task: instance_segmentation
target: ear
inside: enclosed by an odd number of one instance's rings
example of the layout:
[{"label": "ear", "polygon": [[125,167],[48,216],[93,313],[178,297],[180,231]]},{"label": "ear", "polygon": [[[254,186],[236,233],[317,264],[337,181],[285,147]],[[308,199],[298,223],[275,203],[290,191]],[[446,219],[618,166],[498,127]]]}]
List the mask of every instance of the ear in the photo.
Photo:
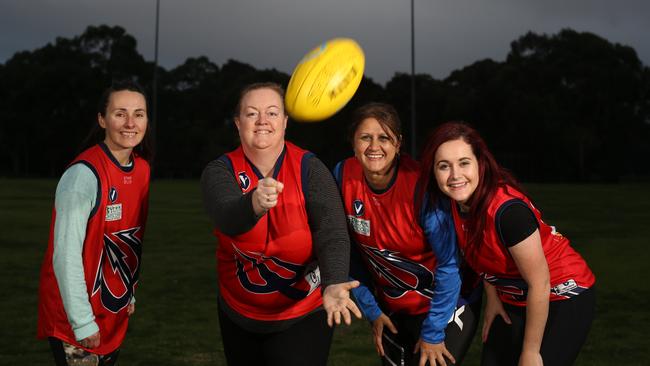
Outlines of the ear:
[{"label": "ear", "polygon": [[99,124],[101,128],[105,129],[106,127],[106,123],[101,113],[99,113],[97,114],[98,124]]},{"label": "ear", "polygon": [[234,117],[234,122],[238,130],[240,129],[240,121],[239,117]]},{"label": "ear", "polygon": [[288,115],[285,115],[283,124],[283,128],[285,131],[287,126],[288,120]]},{"label": "ear", "polygon": [[400,151],[401,145],[403,140],[403,136],[400,134],[397,138],[396,144],[395,145],[398,152]]}]

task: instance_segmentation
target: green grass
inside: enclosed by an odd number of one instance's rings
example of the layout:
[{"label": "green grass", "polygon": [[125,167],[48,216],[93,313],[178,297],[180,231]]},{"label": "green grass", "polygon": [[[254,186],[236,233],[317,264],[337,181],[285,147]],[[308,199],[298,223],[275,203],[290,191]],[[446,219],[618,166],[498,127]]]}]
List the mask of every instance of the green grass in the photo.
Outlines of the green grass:
[{"label": "green grass", "polygon": [[[122,365],[222,365],[224,360],[217,318],[215,260],[215,241],[200,201],[199,184],[195,181],[157,181],[152,184],[151,203],[136,309],[120,358]],[[650,365],[650,336],[650,285],[645,272],[650,268],[650,185],[529,185],[528,189],[542,211],[546,221],[572,240],[573,245],[585,257],[597,276],[597,319],[576,365]],[[39,270],[46,245],[56,181],[50,180],[0,180],[0,269],[0,287],[4,296],[0,306],[2,321],[0,340],[0,365],[50,365],[51,361],[48,344],[35,338]],[[355,321],[352,326],[337,328],[330,358],[330,365],[378,365],[368,326],[365,321]],[[480,354],[480,345],[477,338],[464,365],[477,365]]]}]

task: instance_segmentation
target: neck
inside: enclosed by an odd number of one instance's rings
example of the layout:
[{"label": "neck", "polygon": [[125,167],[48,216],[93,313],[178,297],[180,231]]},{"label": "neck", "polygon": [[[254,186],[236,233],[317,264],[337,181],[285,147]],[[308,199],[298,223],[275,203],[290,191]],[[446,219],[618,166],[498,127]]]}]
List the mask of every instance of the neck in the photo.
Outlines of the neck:
[{"label": "neck", "polygon": [[131,156],[133,149],[131,148],[118,148],[105,141],[104,141],[110,152],[120,165],[125,166],[129,164]]},{"label": "neck", "polygon": [[278,158],[282,152],[284,147],[284,143],[283,143],[276,147],[271,147],[262,150],[244,146],[243,144],[242,146],[245,156],[251,161],[264,177],[269,177],[273,169]]},{"label": "neck", "polygon": [[377,190],[382,190],[387,188],[396,172],[396,165],[394,161],[389,168],[385,171],[381,172],[373,172],[364,170],[364,175],[368,184],[372,189]]}]

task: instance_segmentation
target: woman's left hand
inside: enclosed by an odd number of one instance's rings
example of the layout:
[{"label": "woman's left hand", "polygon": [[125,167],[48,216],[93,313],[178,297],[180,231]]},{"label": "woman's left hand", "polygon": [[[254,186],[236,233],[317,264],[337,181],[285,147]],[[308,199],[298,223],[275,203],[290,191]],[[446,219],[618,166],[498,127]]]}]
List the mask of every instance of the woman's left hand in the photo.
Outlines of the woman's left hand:
[{"label": "woman's left hand", "polygon": [[127,308],[127,312],[128,316],[131,316],[135,311],[135,305],[136,304],[132,303],[130,304],[129,304]]},{"label": "woman's left hand", "polygon": [[450,360],[452,364],[455,364],[455,359],[447,349],[444,342],[439,343],[435,344],[426,342],[420,338],[415,346],[414,353],[420,352],[420,359],[419,366],[425,366],[428,360],[430,366],[435,366],[439,365],[443,366],[447,366],[445,359],[445,357]]},{"label": "woman's left hand", "polygon": [[350,310],[357,318],[361,319],[362,315],[358,307],[350,297],[350,290],[359,286],[359,281],[351,281],[343,283],[328,285],[323,292],[323,306],[327,314],[327,322],[330,327],[335,323],[339,326],[342,317],[347,325],[351,325],[351,319]]}]

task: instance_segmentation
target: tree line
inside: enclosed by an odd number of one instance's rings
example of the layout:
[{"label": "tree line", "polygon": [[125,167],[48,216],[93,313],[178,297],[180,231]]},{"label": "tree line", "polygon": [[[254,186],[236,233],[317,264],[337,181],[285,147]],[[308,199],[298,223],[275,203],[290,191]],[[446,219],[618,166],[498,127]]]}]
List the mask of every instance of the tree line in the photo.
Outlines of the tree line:
[{"label": "tree line", "polygon": [[[475,126],[483,135],[501,163],[525,181],[609,182],[647,180],[650,175],[650,70],[641,62],[633,48],[610,42],[592,33],[565,29],[554,35],[528,33],[513,41],[505,61],[481,60],[452,73],[441,81],[425,74],[416,74],[416,146],[421,149],[429,132],[439,123],[450,120],[464,120]],[[115,78],[133,78],[147,88],[151,97],[154,65],[138,52],[136,39],[120,26],[89,26],[83,33],[70,39],[61,37],[41,48],[16,53],[0,67],[0,177],[58,177],[81,147],[81,143],[96,120],[96,103],[102,90]],[[232,117],[240,88],[254,81],[275,81],[286,86],[291,75],[272,69],[259,70],[252,66],[232,59],[220,66],[203,56],[189,59],[173,69],[158,68],[157,114],[150,131],[155,134],[156,156],[154,163],[154,178],[197,178],[207,162],[236,147],[238,140]],[[351,110],[367,102],[381,101],[393,104],[399,112],[404,128],[405,146],[409,146],[411,111],[409,74],[397,73],[383,86],[366,77],[351,102],[331,119],[318,123],[290,123],[286,138],[315,153],[329,166],[353,153],[346,136]]]}]

